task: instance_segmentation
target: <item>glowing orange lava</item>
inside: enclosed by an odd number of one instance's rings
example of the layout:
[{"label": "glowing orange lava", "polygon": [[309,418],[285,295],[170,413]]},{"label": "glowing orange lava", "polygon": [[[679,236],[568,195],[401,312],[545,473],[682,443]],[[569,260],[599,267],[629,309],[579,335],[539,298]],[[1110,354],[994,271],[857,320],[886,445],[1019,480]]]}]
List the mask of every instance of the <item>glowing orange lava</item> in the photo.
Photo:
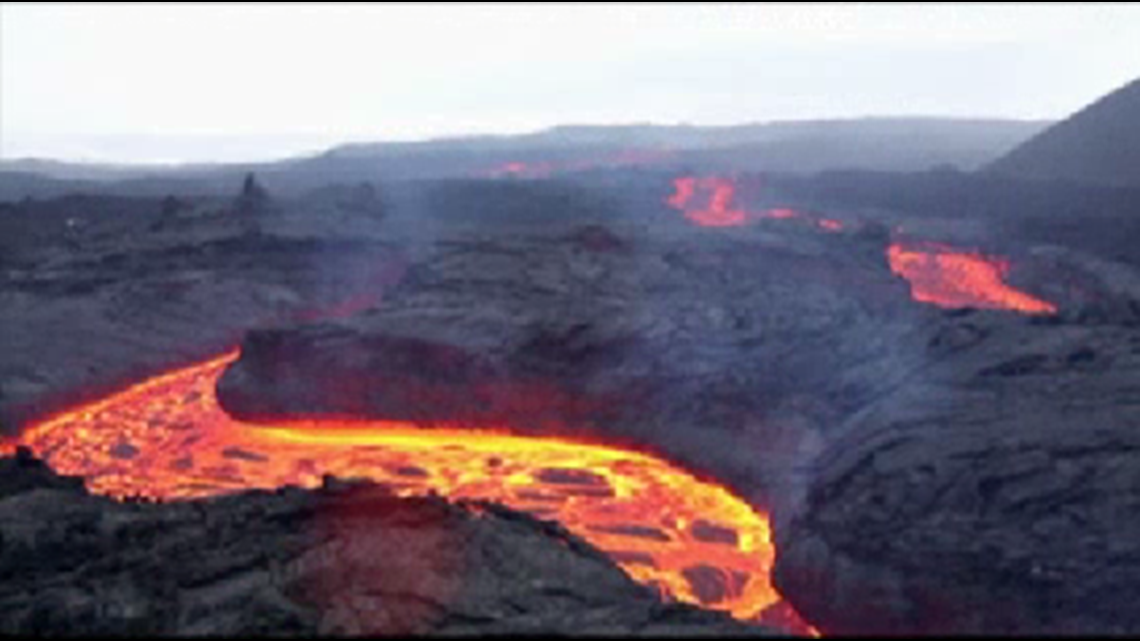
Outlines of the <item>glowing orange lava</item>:
[{"label": "glowing orange lava", "polygon": [[667,204],[671,207],[682,210],[686,208],[695,194],[697,182],[697,179],[693,177],[681,177],[674,180],[674,193],[666,199]]},{"label": "glowing orange lava", "polygon": [[[704,227],[732,227],[741,226],[761,220],[800,220],[808,222],[827,232],[837,232],[845,228],[841,222],[833,219],[817,219],[813,216],[794,209],[783,207],[759,211],[749,211],[735,205],[736,182],[731,178],[682,176],[673,180],[674,192],[666,198],[666,205],[683,212],[685,217],[695,224]],[[702,208],[694,205],[694,200],[708,203]],[[698,193],[705,198],[698,198]]]},{"label": "glowing orange lava", "polygon": [[118,497],[141,496],[162,499],[201,497],[246,489],[320,485],[323,475],[371,478],[406,496],[434,491],[448,497],[486,499],[556,520],[612,556],[632,577],[680,600],[726,610],[743,619],[778,620],[800,632],[812,632],[797,619],[787,621],[787,608],[768,581],[773,554],[767,518],[721,486],[701,480],[655,456],[596,444],[511,435],[503,431],[420,429],[404,423],[316,421],[256,425],[231,419],[220,407],[215,396],[216,380],[237,355],[235,351],[203,363],[152,378],[105,398],[29,426],[8,448],[26,444],[60,473],[84,476],[91,491]]},{"label": "glowing orange lava", "polygon": [[700,226],[713,227],[724,227],[745,225],[748,221],[748,214],[742,209],[732,207],[735,197],[735,184],[730,180],[716,177],[701,179],[696,185],[709,194],[707,207],[703,209],[685,209],[685,217]]},{"label": "glowing orange lava", "polygon": [[1009,261],[934,243],[904,244],[896,242],[888,246],[887,254],[892,271],[910,282],[912,299],[948,308],[970,307],[1011,310],[1031,314],[1051,314],[1057,311],[1054,305],[1011,287],[1003,281],[1010,268]]}]

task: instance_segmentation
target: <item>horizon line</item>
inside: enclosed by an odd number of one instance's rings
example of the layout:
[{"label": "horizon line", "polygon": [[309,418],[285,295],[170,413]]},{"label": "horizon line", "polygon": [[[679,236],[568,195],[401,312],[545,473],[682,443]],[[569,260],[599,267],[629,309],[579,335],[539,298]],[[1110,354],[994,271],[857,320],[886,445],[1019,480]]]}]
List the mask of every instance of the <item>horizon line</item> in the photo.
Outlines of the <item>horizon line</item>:
[{"label": "horizon line", "polygon": [[1063,119],[999,116],[980,116],[911,114],[907,115],[866,115],[741,121],[727,124],[697,124],[690,122],[634,121],[607,123],[572,122],[516,131],[480,131],[445,133],[404,138],[362,134],[326,134],[319,132],[246,133],[200,132],[159,133],[149,132],[112,132],[78,133],[33,132],[21,134],[26,137],[49,139],[104,140],[118,138],[141,140],[177,139],[184,140],[228,139],[236,141],[305,139],[324,139],[318,149],[298,150],[278,154],[271,152],[246,159],[222,160],[162,159],[158,158],[121,160],[92,157],[35,154],[7,157],[3,152],[3,137],[0,133],[0,164],[36,162],[96,166],[127,169],[148,167],[170,169],[279,162],[314,157],[345,147],[377,145],[408,146],[437,143],[524,138],[562,130],[583,129],[626,129],[637,128],[725,130],[741,128],[803,124],[844,123],[863,121],[941,121],[963,123],[1001,123],[1046,124],[1058,122]]}]

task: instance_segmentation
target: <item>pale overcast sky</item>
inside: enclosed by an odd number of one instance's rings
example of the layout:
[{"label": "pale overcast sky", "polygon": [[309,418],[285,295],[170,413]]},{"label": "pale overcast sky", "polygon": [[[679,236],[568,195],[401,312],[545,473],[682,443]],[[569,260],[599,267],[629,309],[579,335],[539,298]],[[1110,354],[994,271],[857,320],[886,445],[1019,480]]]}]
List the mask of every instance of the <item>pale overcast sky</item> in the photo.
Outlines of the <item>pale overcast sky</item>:
[{"label": "pale overcast sky", "polygon": [[0,2],[0,157],[46,156],[124,161],[252,159],[313,150],[342,140],[403,140],[464,133],[527,131],[563,123],[665,123],[724,124],[786,119],[905,115],[1059,118],[1140,75],[1140,6],[1127,4],[789,4],[747,3],[668,4],[386,5],[23,4]]}]

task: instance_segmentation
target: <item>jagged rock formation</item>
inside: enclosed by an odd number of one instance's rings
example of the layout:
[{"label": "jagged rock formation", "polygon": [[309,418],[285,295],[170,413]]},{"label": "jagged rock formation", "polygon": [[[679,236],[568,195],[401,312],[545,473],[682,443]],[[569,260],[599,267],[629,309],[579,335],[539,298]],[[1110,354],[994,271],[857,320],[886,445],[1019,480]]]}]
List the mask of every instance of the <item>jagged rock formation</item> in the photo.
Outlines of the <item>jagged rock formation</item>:
[{"label": "jagged rock formation", "polygon": [[1140,544],[1133,534],[1140,525],[1140,492],[1136,474],[1140,461],[1140,403],[1136,383],[1140,374],[1140,336],[1135,319],[1027,321],[980,313],[949,317],[926,344],[928,362],[888,394],[849,419],[814,464],[806,502],[778,526],[776,584],[785,596],[826,634],[1136,634],[1140,627],[1132,596],[1140,580]]}]

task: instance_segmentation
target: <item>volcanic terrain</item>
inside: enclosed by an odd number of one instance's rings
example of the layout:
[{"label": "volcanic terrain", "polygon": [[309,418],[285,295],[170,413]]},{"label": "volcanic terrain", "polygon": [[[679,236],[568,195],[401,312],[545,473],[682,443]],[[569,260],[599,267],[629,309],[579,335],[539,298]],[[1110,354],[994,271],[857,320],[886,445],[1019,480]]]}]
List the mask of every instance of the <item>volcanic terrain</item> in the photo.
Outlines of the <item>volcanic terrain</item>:
[{"label": "volcanic terrain", "polygon": [[[0,204],[0,419],[7,458],[0,461],[1,629],[8,633],[206,634],[505,633],[625,634],[1139,632],[1130,589],[1140,583],[1140,551],[1130,534],[1140,523],[1136,485],[1140,276],[1125,240],[1090,233],[1067,243],[1071,199],[1048,197],[1054,187],[940,169],[920,174],[769,174],[686,167],[664,154],[635,149],[575,165],[561,158],[492,163],[462,178],[422,178],[277,193],[250,177],[226,195],[78,196]],[[1126,189],[1085,186],[1080,198],[1104,204],[1089,229],[1108,229],[1136,203]],[[1000,217],[992,211],[1013,194],[1027,194],[1025,211]]]}]

